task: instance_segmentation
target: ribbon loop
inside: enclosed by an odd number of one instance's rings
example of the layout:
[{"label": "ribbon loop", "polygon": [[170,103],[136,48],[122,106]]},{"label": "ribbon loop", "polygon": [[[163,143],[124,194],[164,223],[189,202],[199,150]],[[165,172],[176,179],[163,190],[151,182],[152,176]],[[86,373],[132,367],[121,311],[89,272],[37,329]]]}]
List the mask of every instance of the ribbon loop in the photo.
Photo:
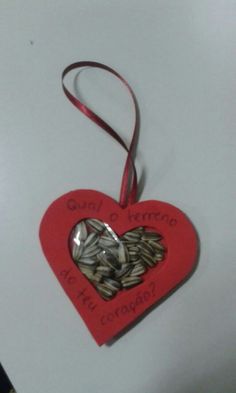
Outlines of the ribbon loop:
[{"label": "ribbon loop", "polygon": [[[138,126],[137,116],[138,114],[138,109],[134,93],[125,79],[113,69],[101,63],[90,61],[80,61],[72,64],[65,68],[62,74],[62,87],[65,94],[69,101],[86,116],[109,134],[125,149],[128,154],[124,168],[121,185],[119,203],[121,207],[125,207],[136,202],[138,186],[137,185],[137,175],[133,156],[137,140]],[[130,146],[128,147],[120,136],[112,127],[77,98],[69,92],[64,83],[65,76],[71,71],[86,66],[103,69],[111,73],[123,82],[131,96],[135,111],[135,121]]]}]

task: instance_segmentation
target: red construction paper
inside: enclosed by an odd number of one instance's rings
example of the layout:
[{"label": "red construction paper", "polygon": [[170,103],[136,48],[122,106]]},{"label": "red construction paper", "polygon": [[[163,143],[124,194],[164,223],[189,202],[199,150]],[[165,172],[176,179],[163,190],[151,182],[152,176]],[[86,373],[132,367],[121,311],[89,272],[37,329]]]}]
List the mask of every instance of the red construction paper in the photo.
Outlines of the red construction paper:
[{"label": "red construction paper", "polygon": [[[61,285],[83,319],[97,343],[101,345],[110,340],[157,302],[171,291],[187,277],[193,269],[196,263],[198,248],[197,236],[194,227],[184,213],[173,205],[163,202],[150,200],[137,203],[122,209],[113,199],[102,193],[92,190],[76,190],[61,196],[50,205],[43,218],[40,227],[40,238],[43,251],[50,265]],[[116,233],[120,236],[127,231],[140,226],[151,228],[161,234],[167,247],[166,259],[145,274],[144,282],[133,288],[122,291],[113,299],[109,301],[103,300],[96,290],[74,263],[71,257],[69,247],[69,238],[72,228],[80,221],[88,218],[95,218],[109,224]]]}]

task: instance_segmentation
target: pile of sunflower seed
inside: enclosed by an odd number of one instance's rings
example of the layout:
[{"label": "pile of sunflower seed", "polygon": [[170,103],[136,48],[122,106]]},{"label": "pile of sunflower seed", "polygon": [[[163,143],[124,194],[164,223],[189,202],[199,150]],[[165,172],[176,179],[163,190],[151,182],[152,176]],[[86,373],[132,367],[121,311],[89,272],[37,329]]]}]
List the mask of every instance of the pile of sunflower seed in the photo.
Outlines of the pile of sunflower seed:
[{"label": "pile of sunflower seed", "polygon": [[74,261],[80,270],[95,287],[103,299],[108,300],[112,299],[120,290],[130,288],[141,283],[143,281],[141,276],[150,268],[154,267],[157,263],[163,260],[165,256],[165,248],[161,242],[162,236],[154,232],[148,231],[143,227],[139,227],[127,232],[119,238],[109,225],[96,219],[87,219],[77,224],[72,231],[71,242],[71,253]]}]

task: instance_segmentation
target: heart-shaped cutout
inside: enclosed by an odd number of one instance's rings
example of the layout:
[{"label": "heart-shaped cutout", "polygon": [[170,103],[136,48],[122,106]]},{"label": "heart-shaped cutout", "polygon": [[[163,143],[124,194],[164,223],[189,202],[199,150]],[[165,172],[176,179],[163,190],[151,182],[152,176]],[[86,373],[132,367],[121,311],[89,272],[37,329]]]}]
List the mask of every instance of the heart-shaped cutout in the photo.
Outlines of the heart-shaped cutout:
[{"label": "heart-shaped cutout", "polygon": [[71,256],[78,268],[95,288],[104,300],[112,300],[120,291],[129,289],[143,282],[146,273],[149,269],[157,266],[165,258],[166,248],[162,241],[162,236],[149,228],[139,227],[124,233],[120,238],[109,225],[99,220],[90,218],[79,222],[72,231],[69,242],[71,250]]},{"label": "heart-shaped cutout", "polygon": [[[90,190],[78,190],[67,193],[56,200],[49,206],[42,220],[40,228],[40,240],[45,255],[51,267],[63,288],[84,320],[91,333],[99,345],[108,341],[141,315],[151,306],[171,291],[187,277],[195,266],[198,248],[197,236],[193,226],[184,213],[177,208],[165,202],[153,201],[140,202],[123,209],[111,198],[99,192]],[[122,289],[109,301],[104,300],[95,287],[81,271],[72,259],[70,237],[71,231],[80,223],[89,219],[94,219],[106,224],[121,238],[128,232],[133,232],[142,226],[146,232],[153,232],[161,235],[160,243],[164,245],[167,250],[164,255],[163,261],[148,269],[142,277],[142,282],[127,290]]]}]

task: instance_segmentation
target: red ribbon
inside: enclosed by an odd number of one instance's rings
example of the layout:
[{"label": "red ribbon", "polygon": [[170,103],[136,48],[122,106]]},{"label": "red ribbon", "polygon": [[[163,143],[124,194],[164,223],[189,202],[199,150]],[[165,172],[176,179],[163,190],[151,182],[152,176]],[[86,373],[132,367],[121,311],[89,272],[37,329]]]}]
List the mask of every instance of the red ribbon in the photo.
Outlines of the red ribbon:
[{"label": "red ribbon", "polygon": [[[134,94],[131,88],[125,79],[117,72],[111,68],[101,63],[89,61],[80,61],[72,64],[65,68],[62,74],[62,86],[65,94],[71,103],[85,115],[99,126],[115,139],[128,153],[124,169],[122,178],[119,203],[121,207],[125,207],[136,202],[138,186],[137,185],[137,175],[134,163],[133,157],[137,140],[138,126],[138,108]],[[72,94],[69,91],[65,86],[64,81],[65,76],[71,71],[86,66],[103,69],[111,73],[121,80],[127,88],[132,98],[135,111],[135,122],[130,146],[128,147],[123,140],[113,128]]]}]

